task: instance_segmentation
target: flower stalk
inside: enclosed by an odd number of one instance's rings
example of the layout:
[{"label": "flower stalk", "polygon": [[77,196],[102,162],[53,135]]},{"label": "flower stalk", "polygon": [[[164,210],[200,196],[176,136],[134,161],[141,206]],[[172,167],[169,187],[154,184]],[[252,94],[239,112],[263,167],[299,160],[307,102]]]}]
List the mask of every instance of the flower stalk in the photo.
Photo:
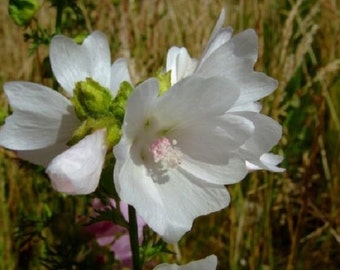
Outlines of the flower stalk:
[{"label": "flower stalk", "polygon": [[62,32],[62,17],[64,6],[64,1],[57,1],[55,2],[56,6],[56,10],[57,12],[56,17],[56,21],[55,30],[56,34],[61,34]]},{"label": "flower stalk", "polygon": [[138,226],[137,221],[136,211],[133,206],[129,205],[128,207],[129,223],[129,234],[131,250],[132,254],[133,270],[142,270],[141,266],[139,250],[139,249]]}]

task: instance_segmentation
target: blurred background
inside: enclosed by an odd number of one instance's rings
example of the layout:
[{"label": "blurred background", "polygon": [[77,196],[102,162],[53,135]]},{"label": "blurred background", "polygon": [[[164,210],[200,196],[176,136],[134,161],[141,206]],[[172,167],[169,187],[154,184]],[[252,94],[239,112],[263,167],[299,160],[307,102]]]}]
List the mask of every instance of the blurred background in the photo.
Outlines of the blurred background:
[{"label": "blurred background", "polygon": [[[340,44],[340,2],[336,0],[228,0],[224,1],[216,0],[103,0],[99,1],[79,0],[63,12],[61,33],[73,37],[87,34],[94,30],[104,31],[110,43],[112,59],[123,56],[128,59],[133,79],[135,83],[154,75],[165,63],[166,52],[172,45],[185,46],[193,57],[199,57],[207,41],[222,8],[226,8],[227,16],[225,24],[234,27],[235,34],[248,28],[255,28],[259,38],[259,60],[254,68],[277,79],[280,84],[277,90],[263,101],[263,111],[283,125],[283,138],[273,151],[285,157],[282,167],[287,168],[284,173],[257,172],[250,174],[243,182],[228,187],[232,200],[230,206],[222,211],[196,219],[192,230],[180,241],[176,259],[181,263],[199,259],[214,253],[219,258],[219,269],[331,269],[340,269]],[[43,174],[43,169],[18,160],[13,152],[0,148],[0,269],[57,269],[54,262],[59,261],[59,269],[111,269],[105,266],[99,268],[94,253],[108,252],[102,249],[97,249],[91,253],[87,247],[88,235],[83,233],[78,221],[89,212],[89,198],[64,196],[52,190],[49,181]],[[56,8],[51,7],[51,1],[40,1],[41,5],[30,22],[25,27],[18,26],[8,14],[8,1],[0,1],[0,121],[2,125],[10,110],[2,89],[5,81],[22,80],[52,85],[48,63],[48,44],[56,24]],[[175,261],[174,256],[164,255],[167,260]]]}]

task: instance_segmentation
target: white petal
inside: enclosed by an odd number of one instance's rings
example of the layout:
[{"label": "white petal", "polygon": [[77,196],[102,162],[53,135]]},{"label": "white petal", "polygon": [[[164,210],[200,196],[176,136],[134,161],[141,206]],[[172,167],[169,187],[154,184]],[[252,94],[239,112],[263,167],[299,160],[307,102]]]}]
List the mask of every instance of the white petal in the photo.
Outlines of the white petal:
[{"label": "white petal", "polygon": [[217,258],[215,255],[211,255],[203,259],[195,261],[193,261],[185,265],[180,266],[176,264],[162,264],[155,267],[154,270],[215,270],[217,266]]},{"label": "white petal", "polygon": [[90,58],[91,68],[91,78],[98,82],[103,86],[109,89],[111,81],[111,58],[109,46],[108,42],[105,35],[101,32],[95,30],[91,35],[86,38],[81,46],[82,46],[86,49],[88,57]]},{"label": "white petal", "polygon": [[225,73],[229,72],[229,67],[232,68],[231,71],[235,68],[234,65],[240,65],[240,61],[244,60],[248,60],[243,65],[245,70],[251,71],[254,64],[257,59],[257,49],[258,51],[257,38],[256,33],[251,29],[242,32],[236,35],[217,49],[212,53],[207,58],[200,62],[196,71],[204,76],[208,77],[221,75]]},{"label": "white petal", "polygon": [[[113,151],[116,159],[114,170],[114,180],[116,189],[121,198],[125,203],[133,205],[128,198],[132,195],[138,201],[144,201],[147,206],[148,203],[153,204],[162,204],[160,197],[158,197],[157,191],[150,178],[147,172],[140,155],[135,149],[131,149],[131,144],[127,141],[125,137],[123,136],[119,143],[115,146]],[[142,216],[142,217],[148,214],[147,210]],[[148,213],[152,215],[157,213]]]},{"label": "white petal", "polygon": [[218,34],[223,26],[225,19],[225,9],[223,8],[220,13],[219,17],[215,25],[210,38],[208,42],[208,44],[211,43]]},{"label": "white petal", "polygon": [[248,172],[243,160],[237,157],[230,158],[225,164],[219,165],[212,164],[195,160],[188,156],[184,156],[180,167],[197,178],[209,183],[224,185],[234,184],[238,182],[244,178]]},{"label": "white petal", "polygon": [[275,172],[282,172],[286,170],[283,168],[277,167],[277,165],[283,161],[283,157],[278,155],[275,155],[270,153],[266,153],[262,155],[261,154],[260,160],[268,169],[269,170]]},{"label": "white petal", "polygon": [[244,106],[244,110],[246,110],[249,102],[253,102],[258,100],[272,93],[278,86],[278,82],[274,79],[270,77],[263,73],[257,72],[252,72],[246,75],[241,75],[241,72],[237,74],[234,74],[234,78],[233,82],[239,86],[241,93],[239,98],[234,105],[239,106]]},{"label": "white petal", "polygon": [[283,168],[278,167],[277,165],[282,162],[283,158],[282,156],[276,155],[270,153],[266,153],[262,155],[261,154],[259,161],[260,162],[255,162],[258,164],[254,164],[247,161],[246,162],[247,169],[250,171],[259,170],[263,170],[263,169],[275,172],[282,172],[286,170]]},{"label": "white petal", "polygon": [[124,122],[124,130],[128,137],[134,137],[143,126],[144,126],[150,112],[153,108],[158,96],[158,80],[151,78],[138,85],[134,91],[129,98],[127,104],[126,108],[126,112]]},{"label": "white petal", "polygon": [[60,84],[68,94],[72,95],[76,83],[80,81],[84,81],[89,77],[96,81],[106,88],[110,88],[110,54],[108,42],[103,34],[97,31],[95,31],[85,39],[82,45],[78,45],[70,38],[60,35],[54,36],[51,42],[50,53],[51,64],[53,72]]},{"label": "white petal", "polygon": [[116,96],[117,92],[120,88],[120,84],[125,81],[131,84],[131,79],[130,74],[128,68],[127,61],[122,58],[118,58],[113,64],[111,68],[111,78],[110,89],[113,97]]},{"label": "white petal", "polygon": [[173,47],[169,49],[167,56],[166,67],[166,71],[170,71],[171,69],[171,85],[173,85],[182,79],[192,74],[197,65],[197,60],[190,57],[190,56],[185,48]]},{"label": "white petal", "polygon": [[254,155],[258,157],[264,153],[268,152],[273,146],[277,144],[282,134],[282,127],[276,121],[269,117],[265,115],[257,113],[245,112],[239,112],[234,114],[236,114],[244,117],[248,119],[254,123],[255,129],[254,133],[251,138],[248,139],[242,147],[248,154],[245,155]]},{"label": "white petal", "polygon": [[0,134],[0,144],[5,147],[14,150],[34,150],[44,148],[58,144],[65,144],[70,138],[75,128],[79,125],[79,121],[76,116],[70,101],[57,92],[38,84],[23,82],[12,82],[4,84],[4,89],[14,113],[8,117],[5,124],[1,129]]},{"label": "white petal", "polygon": [[230,42],[233,46],[233,54],[238,57],[242,58],[251,59],[254,64],[257,60],[258,56],[258,40],[256,32],[252,29],[248,29],[246,30],[241,32],[235,35],[230,41]]},{"label": "white petal", "polygon": [[203,182],[182,170],[173,169],[168,171],[167,174],[158,175],[158,177],[154,176],[153,180],[163,201],[164,208],[159,210],[162,214],[161,218],[162,222],[154,217],[147,221],[147,224],[159,234],[160,234],[165,241],[172,243],[179,241],[184,234],[191,229],[194,219],[200,216],[224,209],[230,203],[230,197],[228,192],[223,185],[213,185]]},{"label": "white petal", "polygon": [[71,194],[88,194],[94,191],[98,185],[105,158],[107,148],[105,140],[106,140],[106,129],[96,131],[92,134],[87,136],[75,145],[52,160],[45,172],[50,176],[53,188],[60,192]]},{"label": "white petal", "polygon": [[34,164],[41,165],[45,167],[51,162],[51,160],[61,153],[65,151],[69,148],[64,141],[63,143],[62,143],[58,143],[51,146],[50,146],[36,150],[34,150],[16,151],[17,155],[22,159],[26,160]]},{"label": "white petal", "polygon": [[191,227],[193,221],[196,217],[220,210],[228,205],[230,199],[227,191],[223,185],[214,185],[206,183],[184,171],[172,170],[164,174],[152,165],[148,168],[137,149],[131,148],[129,143],[123,138],[114,149],[116,160],[114,175],[115,187],[122,201],[135,207],[136,211],[149,226],[167,241],[173,243],[178,241]]},{"label": "white petal", "polygon": [[239,155],[246,161],[246,165],[249,170],[257,170],[262,169],[269,170],[282,173],[283,169],[276,166],[278,164],[282,161],[282,157],[275,155],[267,153],[278,142],[281,137],[282,131],[282,127],[274,120],[269,117],[262,114],[257,113],[245,112],[238,112],[234,114],[236,114],[245,117],[254,123],[255,129],[253,135],[243,144],[239,150]]},{"label": "white petal", "polygon": [[[178,82],[164,94],[158,98],[158,102],[154,110],[154,117],[159,120],[160,123],[171,126],[181,123],[189,122],[207,115],[216,115],[224,113],[226,111],[232,106],[239,95],[239,91],[236,85],[226,78],[216,77],[204,79],[196,76],[190,76]],[[228,94],[225,93],[227,89]]]},{"label": "white petal", "polygon": [[252,135],[254,130],[254,126],[252,122],[244,117],[228,114],[218,118],[209,117],[201,118],[199,121],[191,122],[178,128],[172,130],[165,135],[170,138],[168,139],[177,140],[177,145],[182,152],[194,159],[204,162],[217,165],[222,165],[228,163],[228,159],[232,157],[234,151],[240,148]]},{"label": "white petal", "polygon": [[203,63],[210,55],[224,44],[229,41],[232,35],[233,29],[230,27],[226,27],[228,28],[224,28],[220,29],[219,33],[208,42],[208,44],[199,61],[199,63]]},{"label": "white petal", "polygon": [[140,155],[138,155],[138,152],[130,149],[131,145],[127,142],[125,137],[123,136],[119,143],[114,148],[114,155],[116,159],[114,170],[114,181],[117,192],[122,201],[135,207],[139,216],[141,216],[144,221],[151,226],[153,226],[147,222],[154,217],[159,217],[158,221],[163,224],[158,226],[165,227],[164,220],[160,218],[165,214],[162,213],[163,207],[163,203],[153,182],[147,172]]},{"label": "white petal", "polygon": [[231,38],[233,30],[231,27],[223,28],[222,27],[224,23],[225,19],[225,11],[223,8],[221,12],[210,38],[204,51],[201,57],[199,62],[202,63],[210,56],[213,52],[224,44]]},{"label": "white petal", "polygon": [[257,58],[257,38],[256,33],[252,30],[247,30],[235,36],[216,50],[208,57],[203,60],[205,61],[200,61],[198,68],[195,72],[201,76],[206,77],[221,76],[231,79],[240,89],[241,93],[239,98],[235,105],[244,104],[250,102],[256,101],[270,94],[277,86],[277,81],[262,73],[253,71],[253,66]]},{"label": "white petal", "polygon": [[[249,111],[253,112],[258,113],[262,110],[262,104],[258,102],[248,102],[250,103],[246,103],[234,106],[227,111],[230,112],[236,112]],[[240,100],[240,99],[241,98],[237,99]],[[237,103],[239,102],[237,101],[236,101]]]}]

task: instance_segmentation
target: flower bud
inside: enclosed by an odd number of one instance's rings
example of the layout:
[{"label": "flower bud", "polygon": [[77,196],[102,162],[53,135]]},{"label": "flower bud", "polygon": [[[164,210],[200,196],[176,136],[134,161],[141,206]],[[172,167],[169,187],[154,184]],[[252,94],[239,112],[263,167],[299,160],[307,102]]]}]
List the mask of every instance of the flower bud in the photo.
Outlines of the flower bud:
[{"label": "flower bud", "polygon": [[90,117],[93,118],[99,118],[104,115],[108,114],[110,110],[110,106],[112,99],[110,92],[95,81],[89,78],[87,78],[85,82],[83,81],[77,83],[74,91],[74,95],[72,98],[72,102],[74,106],[77,115],[80,120],[84,120]]}]

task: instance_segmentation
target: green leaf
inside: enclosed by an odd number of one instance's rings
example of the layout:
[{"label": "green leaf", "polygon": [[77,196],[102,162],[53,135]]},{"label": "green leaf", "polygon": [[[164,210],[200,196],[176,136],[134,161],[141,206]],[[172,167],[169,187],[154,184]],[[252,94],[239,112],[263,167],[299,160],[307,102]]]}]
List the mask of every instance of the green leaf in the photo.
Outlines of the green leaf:
[{"label": "green leaf", "polygon": [[33,17],[37,10],[39,9],[40,5],[39,0],[10,0],[9,2],[9,6],[8,8],[9,14],[17,25],[22,26],[24,26],[28,24]]},{"label": "green leaf", "polygon": [[123,216],[121,212],[117,209],[116,208],[107,206],[107,207],[104,208],[99,210],[95,210],[96,214],[98,214],[94,217],[91,217],[91,221],[87,224],[91,224],[103,221],[109,221],[116,225],[118,225],[123,227],[128,228],[129,224],[128,223]]}]

